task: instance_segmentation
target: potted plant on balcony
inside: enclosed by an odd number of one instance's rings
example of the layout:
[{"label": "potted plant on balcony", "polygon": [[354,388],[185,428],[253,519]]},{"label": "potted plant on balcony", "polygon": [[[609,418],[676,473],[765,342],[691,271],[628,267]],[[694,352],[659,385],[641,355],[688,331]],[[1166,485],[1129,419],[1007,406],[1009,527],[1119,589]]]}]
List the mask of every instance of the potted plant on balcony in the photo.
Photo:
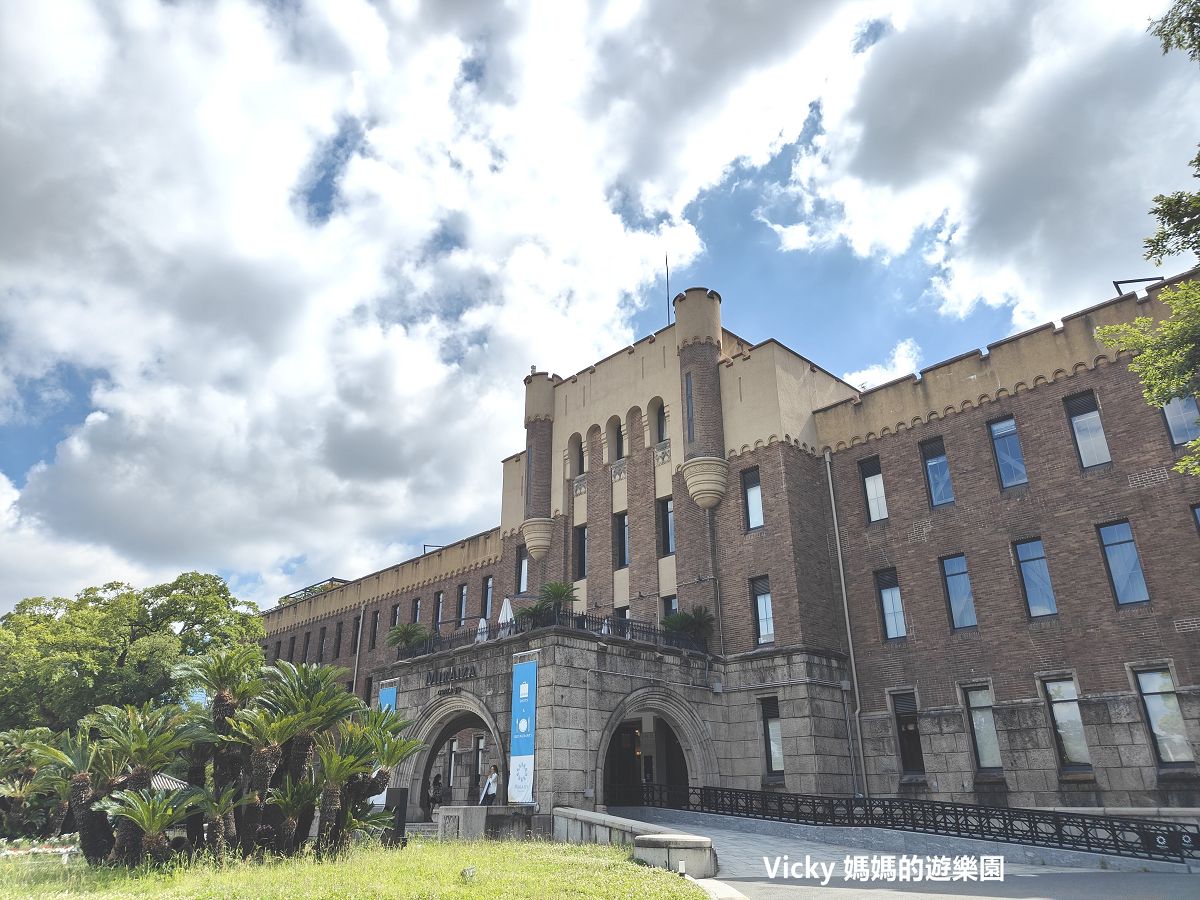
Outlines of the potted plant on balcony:
[{"label": "potted plant on balcony", "polygon": [[518,610],[515,615],[523,626],[531,623],[543,624],[550,620],[558,623],[562,609],[577,600],[573,584],[566,582],[547,582],[542,586],[537,599],[532,605]]},{"label": "potted plant on balcony", "polygon": [[387,642],[389,646],[395,646],[407,650],[429,639],[429,633],[424,625],[417,623],[400,623],[389,630],[387,636]]},{"label": "potted plant on balcony", "polygon": [[661,624],[662,630],[669,635],[687,638],[699,646],[705,646],[712,635],[715,627],[715,618],[708,609],[699,605],[695,605],[691,612],[681,611],[675,612],[663,617]]}]

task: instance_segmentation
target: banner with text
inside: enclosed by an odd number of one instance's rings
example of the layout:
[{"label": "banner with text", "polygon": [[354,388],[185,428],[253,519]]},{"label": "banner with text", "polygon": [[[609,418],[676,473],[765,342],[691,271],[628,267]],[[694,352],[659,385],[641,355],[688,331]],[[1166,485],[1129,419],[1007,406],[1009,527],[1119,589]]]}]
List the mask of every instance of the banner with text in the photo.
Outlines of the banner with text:
[{"label": "banner with text", "polygon": [[509,775],[507,790],[508,802],[518,804],[533,804],[533,798],[537,678],[537,657],[533,656],[513,664],[512,679],[512,704]]}]

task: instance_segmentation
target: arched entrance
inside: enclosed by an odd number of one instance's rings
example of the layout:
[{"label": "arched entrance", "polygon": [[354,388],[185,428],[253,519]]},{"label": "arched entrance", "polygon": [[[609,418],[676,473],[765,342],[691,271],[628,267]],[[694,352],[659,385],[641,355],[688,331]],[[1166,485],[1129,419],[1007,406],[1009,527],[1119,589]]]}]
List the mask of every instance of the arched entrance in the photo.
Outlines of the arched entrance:
[{"label": "arched entrance", "polygon": [[663,687],[649,687],[633,692],[612,713],[601,736],[595,778],[597,803],[612,806],[640,804],[641,800],[641,785],[648,782],[677,789],[686,798],[686,788],[718,783],[717,759],[707,727],[689,703],[677,694]]},{"label": "arched entrance", "polygon": [[478,802],[480,783],[494,763],[499,769],[501,792],[507,783],[506,754],[494,717],[480,699],[466,692],[433,699],[420,713],[406,734],[420,741],[424,748],[400,766],[393,779],[394,786],[408,787],[408,814],[411,821],[429,821],[431,817],[427,794],[436,777],[442,787],[442,804],[472,804]]}]

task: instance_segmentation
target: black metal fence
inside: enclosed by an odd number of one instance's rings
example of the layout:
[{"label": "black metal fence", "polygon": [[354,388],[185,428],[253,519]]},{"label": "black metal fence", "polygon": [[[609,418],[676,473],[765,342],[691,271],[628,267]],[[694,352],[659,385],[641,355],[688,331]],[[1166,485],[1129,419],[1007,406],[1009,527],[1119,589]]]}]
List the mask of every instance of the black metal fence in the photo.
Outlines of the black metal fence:
[{"label": "black metal fence", "polygon": [[1175,862],[1200,861],[1200,830],[1195,826],[1140,819],[984,806],[902,798],[842,798],[709,787],[682,787],[646,784],[614,790],[614,795],[627,803],[637,796],[639,786],[641,805],[811,825],[874,827]]},{"label": "black metal fence", "polygon": [[477,625],[442,631],[419,643],[398,651],[397,659],[410,659],[446,650],[458,649],[517,634],[550,627],[558,627],[589,632],[600,637],[612,637],[677,649],[706,652],[706,644],[687,635],[668,631],[651,622],[608,616],[575,613],[565,610],[546,609],[528,613],[505,625],[488,622],[486,626]]}]

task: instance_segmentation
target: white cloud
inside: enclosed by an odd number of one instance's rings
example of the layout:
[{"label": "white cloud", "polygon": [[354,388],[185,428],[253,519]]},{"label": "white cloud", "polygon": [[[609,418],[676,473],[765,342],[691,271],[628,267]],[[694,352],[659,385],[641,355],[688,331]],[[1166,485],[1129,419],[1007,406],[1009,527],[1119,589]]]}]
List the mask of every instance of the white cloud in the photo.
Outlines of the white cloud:
[{"label": "white cloud", "polygon": [[845,373],[842,377],[844,381],[861,389],[874,387],[916,372],[920,367],[922,359],[922,350],[913,338],[905,338],[895,344],[886,362],[874,364],[858,371]]}]

